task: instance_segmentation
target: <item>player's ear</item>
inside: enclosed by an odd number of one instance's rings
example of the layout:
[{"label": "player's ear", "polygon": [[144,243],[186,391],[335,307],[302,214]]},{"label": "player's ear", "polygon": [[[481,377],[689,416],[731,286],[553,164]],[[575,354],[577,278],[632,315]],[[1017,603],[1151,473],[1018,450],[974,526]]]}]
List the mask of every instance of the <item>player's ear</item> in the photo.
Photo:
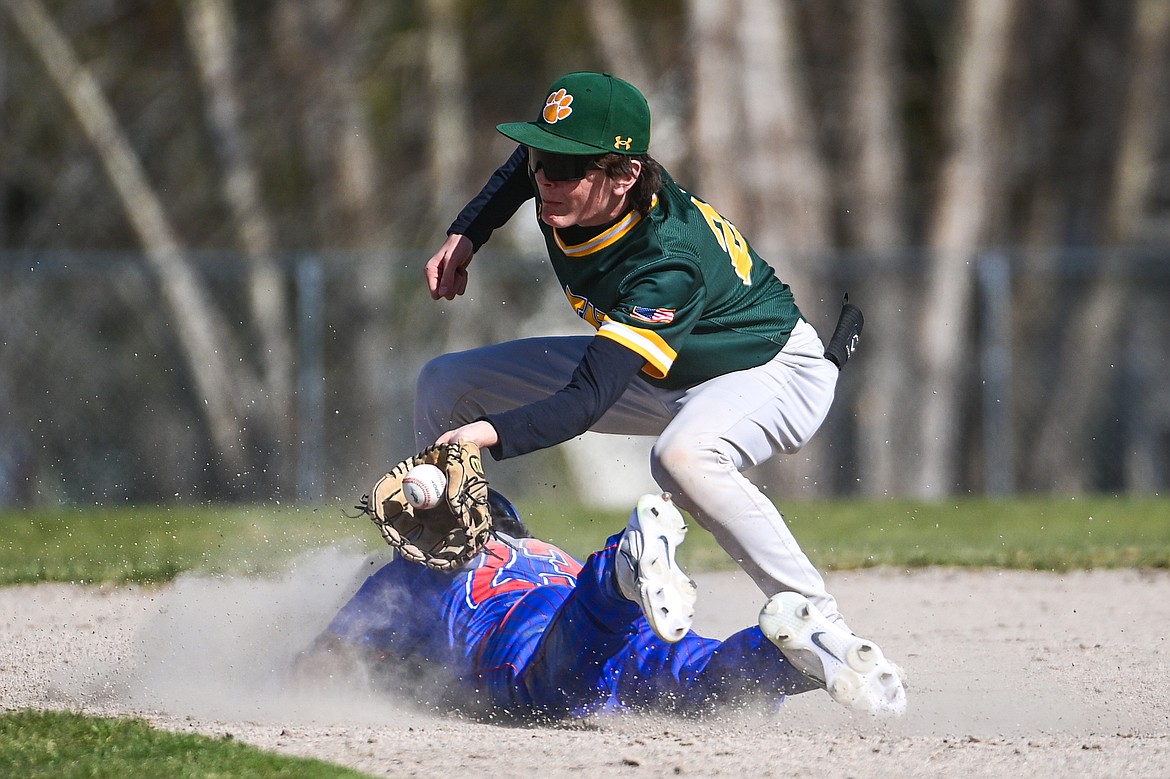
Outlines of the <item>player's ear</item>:
[{"label": "player's ear", "polygon": [[628,170],[623,170],[611,175],[611,181],[616,195],[624,195],[632,189],[642,171],[642,161],[635,159],[630,159],[628,165]]}]

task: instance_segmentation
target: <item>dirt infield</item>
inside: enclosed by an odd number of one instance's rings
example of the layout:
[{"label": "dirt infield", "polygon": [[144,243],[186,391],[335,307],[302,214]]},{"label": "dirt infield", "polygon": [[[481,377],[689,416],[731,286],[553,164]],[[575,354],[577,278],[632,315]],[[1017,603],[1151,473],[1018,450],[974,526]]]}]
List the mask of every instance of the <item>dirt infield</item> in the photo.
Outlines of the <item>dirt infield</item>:
[{"label": "dirt infield", "polygon": [[[371,695],[359,685],[309,695],[289,693],[283,672],[292,656],[323,624],[373,563],[349,551],[331,550],[305,558],[288,576],[271,580],[184,577],[166,587],[41,585],[0,589],[0,698],[5,708],[66,708],[104,715],[135,715],[168,729],[231,736],[266,749],[330,760],[379,776],[504,776],[539,771],[546,776],[608,776],[1002,777],[1007,776],[1166,777],[1170,769],[1170,572],[1102,571],[1059,574],[954,570],[842,572],[827,577],[855,631],[872,636],[908,673],[909,712],[893,723],[849,714],[819,691],[791,698],[777,709],[750,706],[705,717],[609,716],[558,726],[521,726],[470,720]],[[742,574],[699,574],[701,597],[696,629],[720,637],[753,622],[763,598]]]}]

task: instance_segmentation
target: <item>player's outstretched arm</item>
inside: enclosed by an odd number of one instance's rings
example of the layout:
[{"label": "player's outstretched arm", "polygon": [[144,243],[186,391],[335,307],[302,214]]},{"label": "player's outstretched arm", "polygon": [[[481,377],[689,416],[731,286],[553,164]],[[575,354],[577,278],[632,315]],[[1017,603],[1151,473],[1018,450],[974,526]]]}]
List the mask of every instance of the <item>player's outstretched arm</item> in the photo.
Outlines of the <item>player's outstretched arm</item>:
[{"label": "player's outstretched arm", "polygon": [[449,235],[441,247],[427,262],[424,271],[429,293],[434,301],[442,298],[453,300],[455,296],[463,294],[467,288],[468,274],[467,267],[473,258],[474,252],[472,241],[463,235],[454,233]]}]

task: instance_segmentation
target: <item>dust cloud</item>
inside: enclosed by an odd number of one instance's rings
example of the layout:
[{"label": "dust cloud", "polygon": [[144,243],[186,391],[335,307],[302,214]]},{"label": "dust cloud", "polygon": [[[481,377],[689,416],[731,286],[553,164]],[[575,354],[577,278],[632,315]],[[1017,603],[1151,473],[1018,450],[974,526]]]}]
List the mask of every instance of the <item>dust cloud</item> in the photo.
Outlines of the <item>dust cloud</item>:
[{"label": "dust cloud", "polygon": [[61,694],[79,701],[98,699],[143,713],[171,713],[217,720],[377,723],[411,705],[374,690],[362,668],[307,681],[294,674],[296,660],[367,577],[388,559],[384,556],[364,556],[356,545],[324,548],[299,557],[281,575],[264,578],[187,573],[159,590],[152,613],[141,621],[129,655],[92,657],[92,667],[71,669],[67,679],[57,679]]}]

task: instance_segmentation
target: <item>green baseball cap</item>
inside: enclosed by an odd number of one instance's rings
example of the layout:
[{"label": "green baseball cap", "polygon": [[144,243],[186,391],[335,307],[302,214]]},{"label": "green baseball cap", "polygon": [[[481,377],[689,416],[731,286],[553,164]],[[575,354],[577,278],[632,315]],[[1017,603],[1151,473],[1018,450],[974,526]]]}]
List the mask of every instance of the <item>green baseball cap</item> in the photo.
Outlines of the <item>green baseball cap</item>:
[{"label": "green baseball cap", "polygon": [[497,126],[498,131],[519,143],[545,152],[574,155],[590,155],[612,152],[631,155],[646,153],[649,146],[651,121],[649,107],[643,95],[633,85],[608,73],[576,72],[562,77],[551,86],[544,106],[537,121],[504,123]]}]

